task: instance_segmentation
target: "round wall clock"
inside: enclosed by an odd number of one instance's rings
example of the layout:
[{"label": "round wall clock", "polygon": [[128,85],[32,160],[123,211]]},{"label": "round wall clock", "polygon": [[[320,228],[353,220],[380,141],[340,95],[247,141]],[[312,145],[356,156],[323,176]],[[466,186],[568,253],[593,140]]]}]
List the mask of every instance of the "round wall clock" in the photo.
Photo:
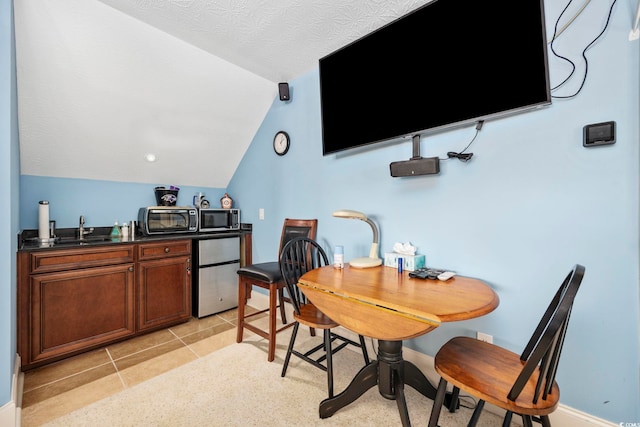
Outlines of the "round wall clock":
[{"label": "round wall clock", "polygon": [[290,138],[287,132],[283,131],[279,131],[274,135],[273,146],[274,150],[277,154],[281,156],[286,154],[290,146]]}]

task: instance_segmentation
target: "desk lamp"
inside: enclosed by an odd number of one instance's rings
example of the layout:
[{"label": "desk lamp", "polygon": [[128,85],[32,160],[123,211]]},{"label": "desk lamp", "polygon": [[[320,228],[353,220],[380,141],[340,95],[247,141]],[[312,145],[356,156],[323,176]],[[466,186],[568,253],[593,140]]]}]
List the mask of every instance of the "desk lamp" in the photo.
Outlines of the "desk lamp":
[{"label": "desk lamp", "polygon": [[357,219],[365,222],[369,224],[373,231],[373,241],[371,247],[369,256],[357,258],[349,261],[349,263],[352,267],[361,268],[366,268],[375,267],[381,265],[382,261],[378,256],[378,243],[379,245],[378,229],[374,222],[368,219],[366,215],[360,212],[351,210],[340,210],[333,212],[333,216],[340,218]]}]

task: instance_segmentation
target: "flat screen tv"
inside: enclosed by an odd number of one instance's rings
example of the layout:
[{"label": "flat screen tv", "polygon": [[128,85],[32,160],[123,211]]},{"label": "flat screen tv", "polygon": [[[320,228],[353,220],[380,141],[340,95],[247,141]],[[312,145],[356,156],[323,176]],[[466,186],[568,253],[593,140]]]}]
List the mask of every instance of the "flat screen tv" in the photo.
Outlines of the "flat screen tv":
[{"label": "flat screen tv", "polygon": [[543,0],[435,0],[319,60],[323,155],[378,142],[407,138],[490,120],[551,104]]}]

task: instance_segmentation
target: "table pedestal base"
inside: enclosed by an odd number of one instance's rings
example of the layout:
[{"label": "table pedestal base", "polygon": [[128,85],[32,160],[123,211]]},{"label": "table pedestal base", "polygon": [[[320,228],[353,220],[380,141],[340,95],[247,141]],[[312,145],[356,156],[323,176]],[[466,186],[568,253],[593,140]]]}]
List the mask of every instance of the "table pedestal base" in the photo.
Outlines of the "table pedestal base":
[{"label": "table pedestal base", "polygon": [[391,400],[396,400],[403,427],[410,426],[409,417],[404,392],[404,385],[406,384],[412,387],[427,398],[434,399],[437,391],[422,372],[412,363],[402,358],[402,341],[389,341],[379,340],[378,359],[362,368],[343,392],[333,397],[322,401],[319,408],[320,418],[328,418],[342,408],[356,400],[373,386],[378,385],[379,392],[384,397]]}]

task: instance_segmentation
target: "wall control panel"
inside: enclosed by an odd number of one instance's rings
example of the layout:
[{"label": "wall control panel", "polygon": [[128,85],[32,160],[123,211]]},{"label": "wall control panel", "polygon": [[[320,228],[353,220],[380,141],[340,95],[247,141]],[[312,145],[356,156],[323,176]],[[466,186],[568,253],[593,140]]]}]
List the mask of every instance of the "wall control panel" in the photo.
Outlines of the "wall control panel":
[{"label": "wall control panel", "polygon": [[613,121],[606,122],[586,125],[583,129],[583,146],[588,147],[615,144],[615,122]]}]

